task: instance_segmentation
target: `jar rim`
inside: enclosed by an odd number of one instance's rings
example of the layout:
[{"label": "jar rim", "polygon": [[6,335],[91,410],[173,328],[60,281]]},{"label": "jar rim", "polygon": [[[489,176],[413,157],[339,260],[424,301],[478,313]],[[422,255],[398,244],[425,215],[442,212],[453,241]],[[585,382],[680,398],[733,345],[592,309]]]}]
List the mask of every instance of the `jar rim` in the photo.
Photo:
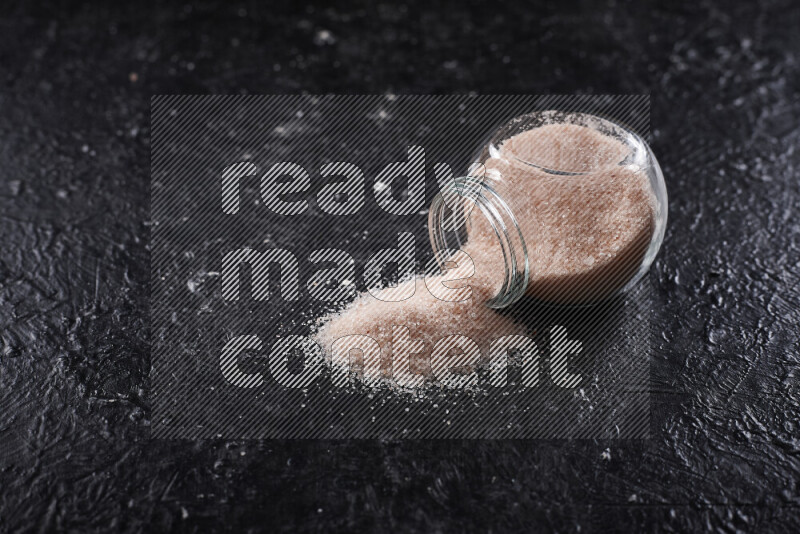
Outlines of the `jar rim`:
[{"label": "jar rim", "polygon": [[[464,230],[469,218],[477,210],[490,224],[500,245],[505,266],[503,283],[495,296],[486,301],[486,305],[491,308],[503,308],[517,301],[524,295],[530,276],[530,264],[526,242],[519,224],[510,207],[491,185],[484,179],[468,175],[454,179],[442,188],[431,204],[428,220],[430,241],[436,261],[441,269],[445,268],[445,263],[466,243],[466,238],[459,230]],[[447,198],[458,199],[459,206],[463,211],[463,201],[473,202],[473,207],[454,231],[447,228],[448,212],[455,217]]]}]

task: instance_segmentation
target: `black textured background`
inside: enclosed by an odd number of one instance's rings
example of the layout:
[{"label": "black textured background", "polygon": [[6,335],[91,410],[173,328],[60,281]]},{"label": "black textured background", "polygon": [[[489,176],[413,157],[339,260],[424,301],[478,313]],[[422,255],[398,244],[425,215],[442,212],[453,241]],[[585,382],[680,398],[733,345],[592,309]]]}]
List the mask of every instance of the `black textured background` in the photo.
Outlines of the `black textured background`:
[{"label": "black textured background", "polygon": [[[0,18],[0,531],[300,530],[474,531],[797,531],[800,527],[800,235],[797,143],[800,136],[800,7],[787,0],[772,2],[691,2],[682,7],[618,1],[600,10],[594,2],[488,3],[482,7],[370,3],[314,9],[297,4],[206,4],[153,7],[131,2],[107,8],[57,2],[4,3]],[[224,442],[148,441],[149,97],[158,93],[383,93],[404,93],[652,93],[653,142],[670,190],[670,221],[664,248],[654,268],[657,298],[657,354],[652,363],[651,441]]]}]

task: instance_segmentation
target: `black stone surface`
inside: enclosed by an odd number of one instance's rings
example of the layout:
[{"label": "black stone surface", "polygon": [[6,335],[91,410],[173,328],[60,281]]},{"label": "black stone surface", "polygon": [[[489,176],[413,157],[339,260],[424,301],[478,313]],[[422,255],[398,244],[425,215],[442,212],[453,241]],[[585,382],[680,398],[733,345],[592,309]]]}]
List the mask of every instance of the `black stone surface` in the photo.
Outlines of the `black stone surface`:
[{"label": "black stone surface", "polygon": [[[800,529],[800,244],[798,154],[800,107],[800,5],[788,1],[711,4],[705,1],[669,6],[620,1],[601,7],[591,2],[489,3],[481,7],[363,2],[319,9],[288,3],[152,6],[130,3],[105,7],[53,1],[4,4],[0,18],[0,503],[1,531],[401,531],[582,532],[645,531],[792,532]],[[645,441],[244,442],[148,440],[149,97],[158,93],[388,93],[652,93],[654,143],[670,192],[670,220],[665,244],[654,268],[657,296],[657,354],[652,363],[652,439]]]}]

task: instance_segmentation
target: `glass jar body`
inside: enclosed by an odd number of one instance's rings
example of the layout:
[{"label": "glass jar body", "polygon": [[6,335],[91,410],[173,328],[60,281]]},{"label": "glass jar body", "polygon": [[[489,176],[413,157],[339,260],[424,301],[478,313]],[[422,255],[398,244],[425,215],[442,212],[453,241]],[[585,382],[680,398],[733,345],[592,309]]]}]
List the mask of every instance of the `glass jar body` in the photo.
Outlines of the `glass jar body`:
[{"label": "glass jar body", "polygon": [[498,130],[479,154],[469,174],[445,186],[430,208],[429,225],[432,246],[440,265],[444,266],[456,248],[468,253],[475,264],[475,281],[489,292],[481,293],[490,307],[506,307],[525,295],[552,304],[590,304],[630,289],[647,272],[663,241],[667,212],[667,194],[660,166],[648,145],[639,136],[625,128],[600,117],[576,113],[542,112],[518,117]]}]

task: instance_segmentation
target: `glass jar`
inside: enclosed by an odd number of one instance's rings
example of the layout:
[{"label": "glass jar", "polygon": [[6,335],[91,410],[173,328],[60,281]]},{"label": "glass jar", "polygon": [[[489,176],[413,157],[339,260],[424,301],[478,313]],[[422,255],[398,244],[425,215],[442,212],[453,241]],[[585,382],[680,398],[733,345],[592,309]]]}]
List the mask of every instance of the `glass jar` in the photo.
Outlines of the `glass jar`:
[{"label": "glass jar", "polygon": [[552,304],[590,304],[629,290],[647,272],[663,241],[667,215],[667,194],[660,166],[647,143],[637,134],[604,118],[587,114],[546,111],[517,117],[496,131],[467,174],[443,186],[429,210],[429,237],[440,268],[450,267],[457,251],[467,252],[475,265],[473,283],[485,290],[477,294],[492,308],[503,308],[526,296]]}]

